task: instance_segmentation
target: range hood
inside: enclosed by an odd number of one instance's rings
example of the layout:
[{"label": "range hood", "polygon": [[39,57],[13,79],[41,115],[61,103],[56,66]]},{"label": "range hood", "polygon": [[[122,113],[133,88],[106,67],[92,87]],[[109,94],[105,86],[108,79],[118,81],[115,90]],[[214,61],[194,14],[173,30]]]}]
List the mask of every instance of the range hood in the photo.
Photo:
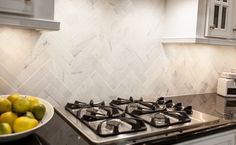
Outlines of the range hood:
[{"label": "range hood", "polygon": [[60,29],[60,22],[54,21],[54,0],[0,0],[0,25],[15,26],[23,28],[31,29],[44,30],[48,30],[55,31]]}]

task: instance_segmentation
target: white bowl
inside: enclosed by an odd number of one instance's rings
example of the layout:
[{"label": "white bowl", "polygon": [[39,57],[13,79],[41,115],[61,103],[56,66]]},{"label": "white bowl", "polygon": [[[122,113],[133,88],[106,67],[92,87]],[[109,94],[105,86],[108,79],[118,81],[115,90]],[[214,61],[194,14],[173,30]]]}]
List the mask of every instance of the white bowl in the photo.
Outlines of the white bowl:
[{"label": "white bowl", "polygon": [[[53,116],[54,112],[54,109],[52,105],[48,102],[40,98],[37,98],[41,103],[45,105],[46,109],[46,112],[43,118],[36,127],[32,128],[32,129],[17,133],[14,133],[6,135],[0,135],[0,142],[7,142],[16,140],[27,136],[31,134],[41,127],[48,123]],[[10,95],[1,95],[0,97],[4,97],[5,98]],[[20,95],[23,96],[29,96],[27,95]]]}]

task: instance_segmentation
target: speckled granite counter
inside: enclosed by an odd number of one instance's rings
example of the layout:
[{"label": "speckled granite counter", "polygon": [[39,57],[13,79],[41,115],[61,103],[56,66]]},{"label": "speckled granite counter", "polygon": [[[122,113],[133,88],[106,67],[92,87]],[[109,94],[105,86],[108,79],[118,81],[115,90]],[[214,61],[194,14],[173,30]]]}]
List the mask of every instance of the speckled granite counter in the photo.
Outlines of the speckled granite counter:
[{"label": "speckled granite counter", "polygon": [[[176,102],[182,102],[184,106],[185,105],[189,105],[193,106],[193,109],[202,112],[218,117],[222,120],[219,121],[236,121],[235,114],[233,119],[232,116],[225,116],[217,111],[217,107],[220,107],[216,105],[216,102],[217,98],[225,98],[214,93],[210,93],[208,94],[203,94],[193,95],[179,96],[175,97],[171,97],[169,98]],[[218,109],[219,111],[219,108]]]},{"label": "speckled granite counter", "polygon": [[182,96],[168,97],[171,99],[175,102],[182,102],[184,106],[185,105],[189,105],[193,106],[193,109],[198,111],[213,115],[218,117],[222,119],[220,120],[225,120],[224,116],[223,116],[216,112],[216,100],[217,94],[213,93],[209,93],[211,94],[206,94],[190,95]]}]

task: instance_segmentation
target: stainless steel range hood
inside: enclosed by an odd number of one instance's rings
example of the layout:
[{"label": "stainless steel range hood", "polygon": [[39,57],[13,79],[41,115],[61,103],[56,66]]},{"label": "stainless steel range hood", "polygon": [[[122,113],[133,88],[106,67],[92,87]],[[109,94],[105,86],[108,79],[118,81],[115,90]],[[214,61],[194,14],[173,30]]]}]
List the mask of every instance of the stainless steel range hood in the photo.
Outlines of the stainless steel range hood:
[{"label": "stainless steel range hood", "polygon": [[0,25],[15,26],[23,28],[31,29],[44,30],[48,30],[55,31],[60,29],[60,23],[55,21],[54,20],[54,0],[0,0]]}]

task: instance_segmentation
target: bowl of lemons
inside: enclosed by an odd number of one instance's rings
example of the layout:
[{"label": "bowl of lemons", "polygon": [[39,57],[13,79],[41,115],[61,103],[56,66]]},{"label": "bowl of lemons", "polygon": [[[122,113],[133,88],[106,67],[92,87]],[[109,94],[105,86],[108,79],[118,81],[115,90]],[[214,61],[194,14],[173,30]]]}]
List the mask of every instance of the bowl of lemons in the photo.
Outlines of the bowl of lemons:
[{"label": "bowl of lemons", "polygon": [[0,98],[0,142],[4,142],[13,141],[22,138],[31,134],[38,129],[48,123],[53,116],[54,112],[54,109],[50,103],[40,98],[28,95],[21,95],[17,93],[9,95],[1,95]]}]

